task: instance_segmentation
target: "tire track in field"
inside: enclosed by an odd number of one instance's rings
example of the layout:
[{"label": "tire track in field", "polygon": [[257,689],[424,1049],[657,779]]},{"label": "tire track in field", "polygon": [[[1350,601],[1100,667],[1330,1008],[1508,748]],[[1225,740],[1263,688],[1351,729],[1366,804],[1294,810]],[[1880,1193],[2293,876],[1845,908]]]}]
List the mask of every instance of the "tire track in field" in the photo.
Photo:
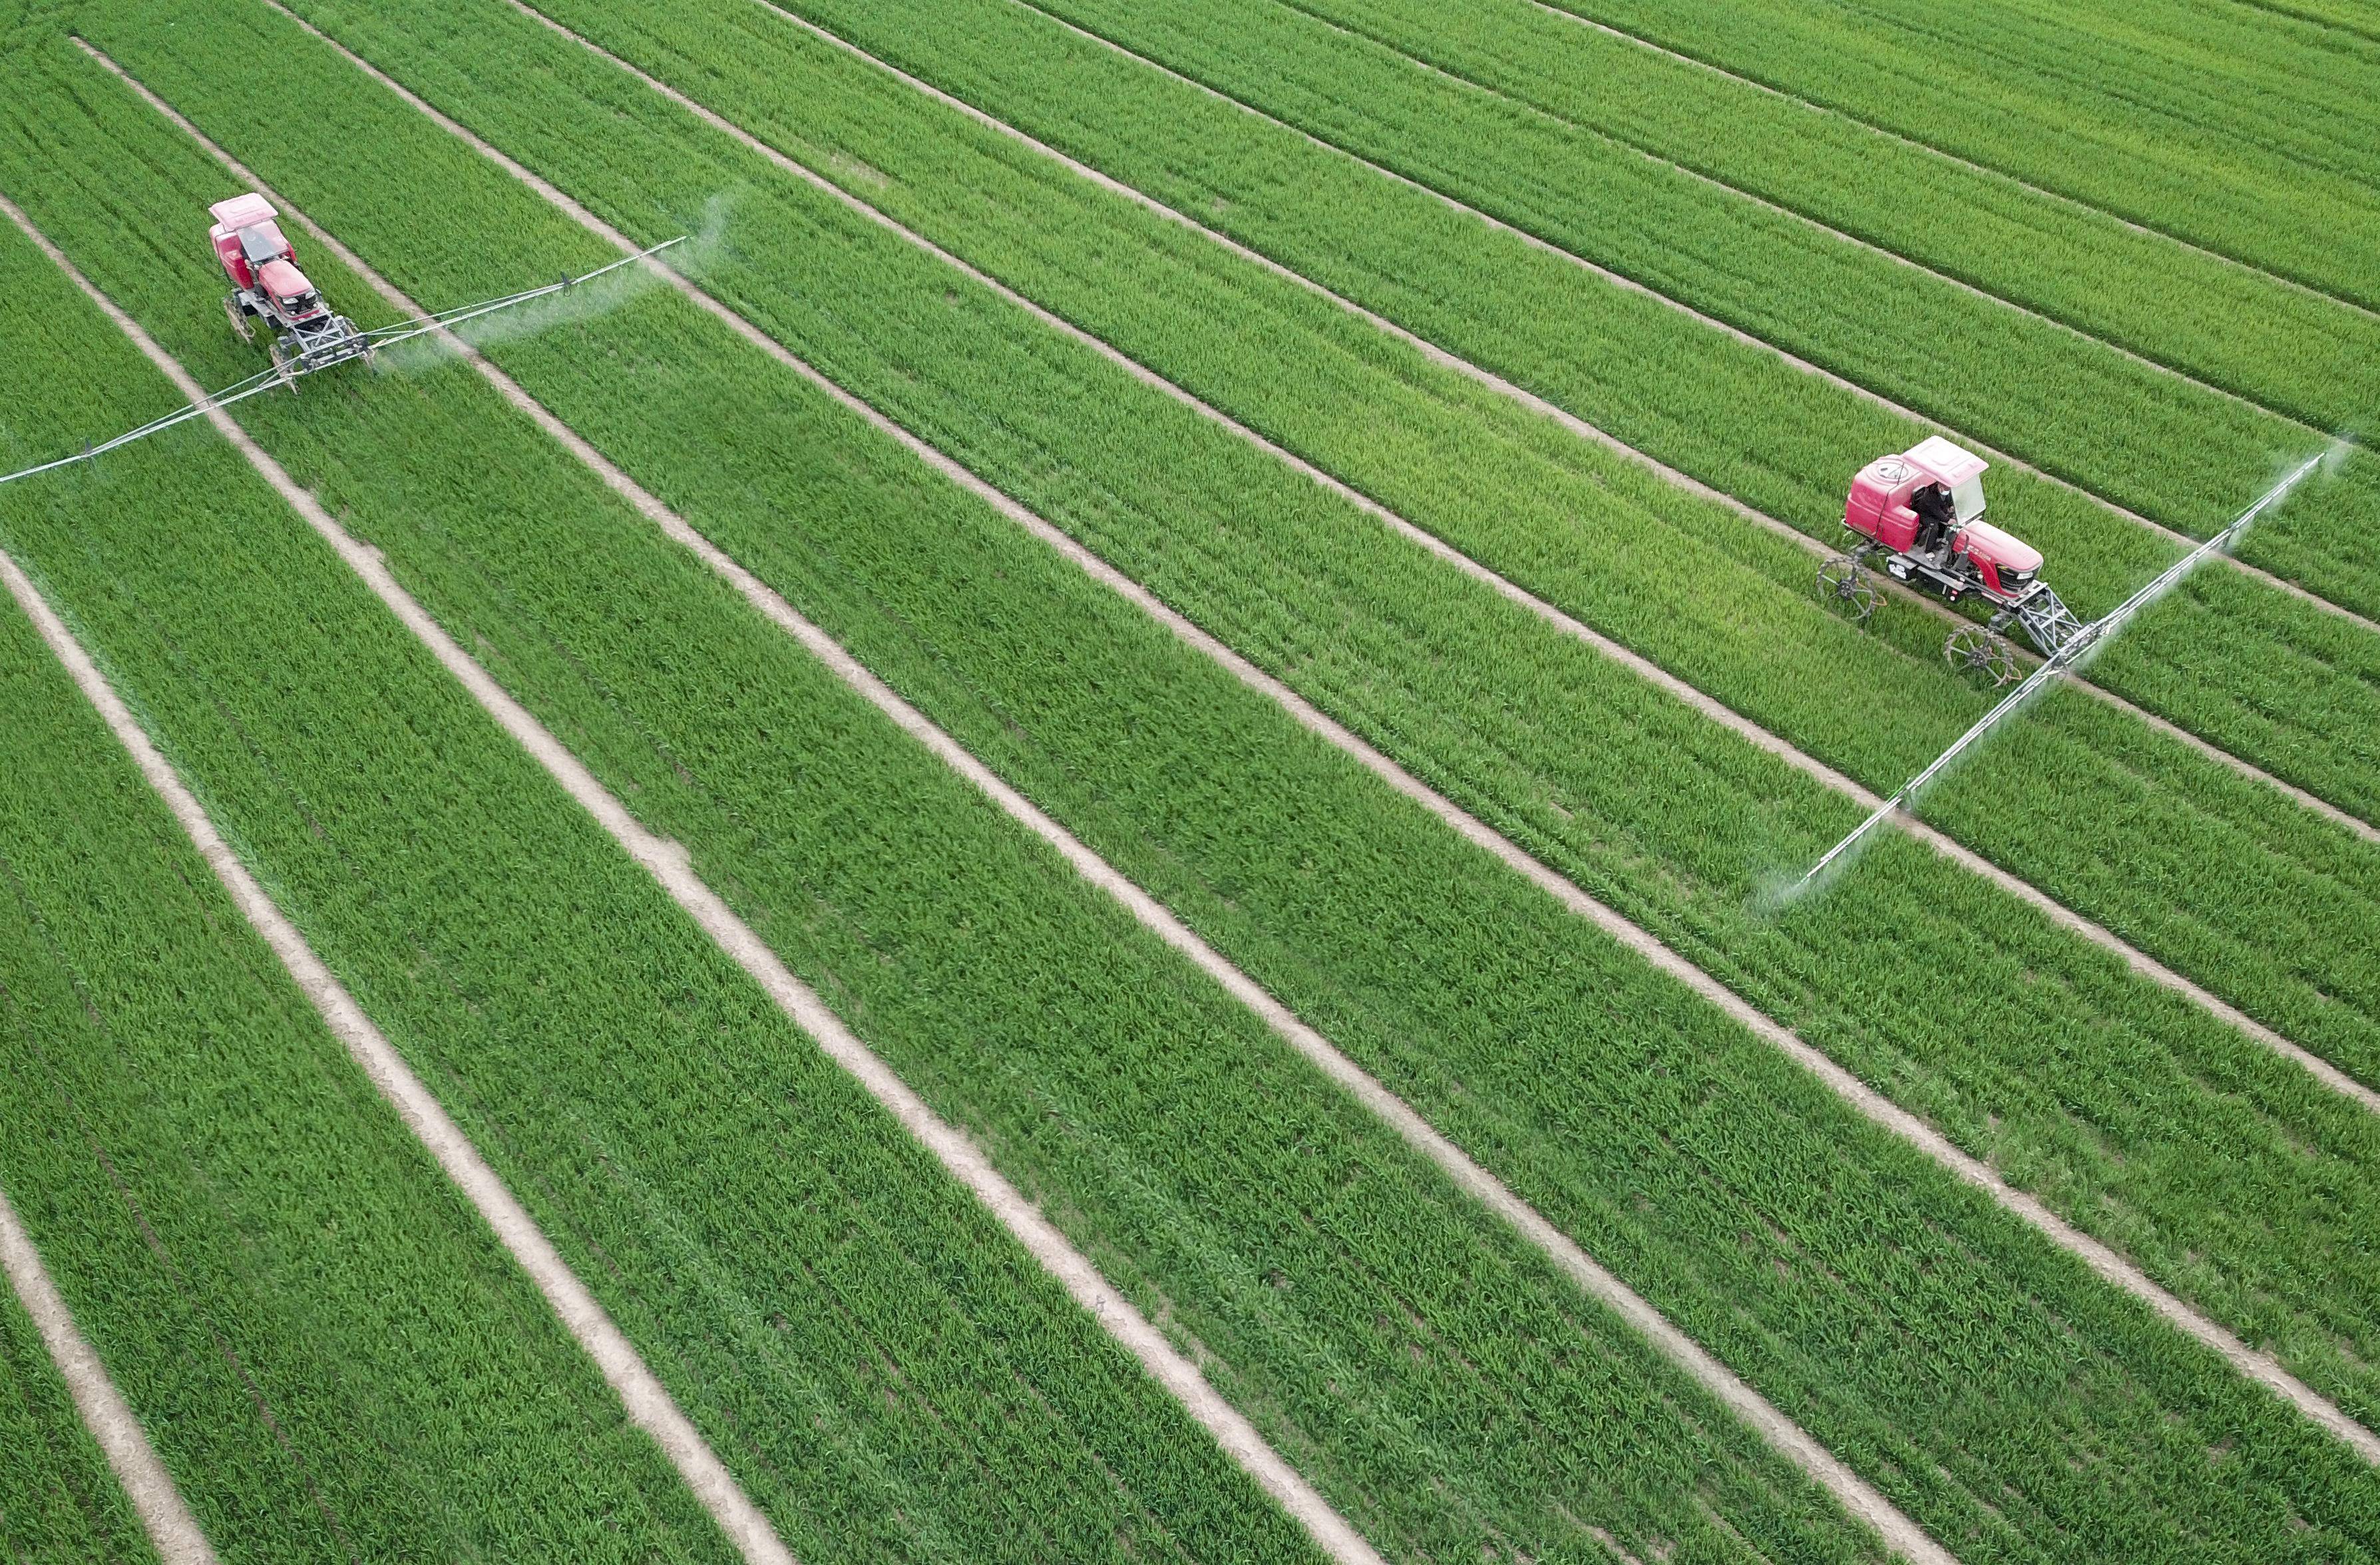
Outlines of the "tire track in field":
[{"label": "tire track in field", "polygon": [[[619,1396],[631,1421],[652,1438],[748,1565],[796,1565],[794,1558],[631,1343],[445,1110],[225,843],[192,792],[159,751],[69,629],[9,558],[0,553],[0,572],[43,637],[238,906],[370,1082],[473,1206]],[[221,408],[207,407],[208,419],[302,516],[333,541],[350,564],[402,595],[378,558],[349,538]],[[0,197],[0,208],[190,401],[205,406],[205,391],[130,318],[85,277],[18,206]]]},{"label": "tire track in field", "polygon": [[[0,1190],[0,1265],[31,1319],[67,1388],[82,1421],[101,1449],[164,1565],[216,1565],[216,1557],[134,1413],[79,1330],[5,1190]],[[0,578],[54,647],[53,620],[13,558],[0,552]]]},{"label": "tire track in field", "polygon": [[2373,28],[2293,7],[2274,0],[2238,0],[2243,6],[2293,21],[2373,42],[2380,42],[2380,28]]},{"label": "tire track in field", "polygon": [[[1279,1037],[1548,1258],[1585,1292],[1609,1308],[1911,1559],[1953,1565],[1957,1562],[1805,1431],[1723,1365],[1375,1077],[1201,938],[1173,913],[1032,802],[885,683],[832,637],[598,451],[480,353],[449,332],[439,335],[500,394],[674,541],[684,547],[891,721],[1063,858],[1081,878],[1115,899],[1141,924],[1257,1015]],[[85,42],[83,46],[237,177],[248,182],[407,318],[422,318],[422,308],[103,53]]]},{"label": "tire track in field", "polygon": [[[1790,1057],[1869,1121],[1912,1144],[2220,1357],[2239,1374],[2271,1391],[2374,1465],[2380,1466],[2380,1437],[2303,1384],[2271,1355],[2258,1352],[2170,1292],[2102,1242],[2076,1229],[2036,1198],[2008,1184],[1996,1171],[1682,957],[1402,769],[1398,763],[1171,607],[1067,534],[830,379],[685,277],[649,257],[643,263],[650,273],[779,363],[795,371],[939,474],[978,497],[1290,714],[1301,726],[1329,742],[1472,843]],[[402,84],[273,0],[262,0],[412,108],[625,254],[639,248],[558,188],[432,106]]]},{"label": "tire track in field", "polygon": [[[1776,345],[1390,168],[1352,152],[1041,7],[1031,0],[1008,1],[1077,36],[1374,172],[1380,176],[1427,196],[1451,209],[1624,291],[1649,298],[1705,327],[1777,358],[1796,370],[1932,431],[1953,437],[1976,453],[2075,494],[2123,520],[2166,538],[2179,548],[2189,549],[2201,540],[2125,507],[2075,481],[2036,467]],[[2222,555],[2221,562],[2254,579],[2380,636],[2380,625],[2350,608],[2230,555]],[[779,14],[789,14],[771,0],[754,0]]]},{"label": "tire track in field", "polygon": [[[1682,53],[1650,38],[1545,0],[1528,0],[1529,4],[1550,16],[1640,48],[1647,52],[1841,122],[1989,179],[2010,185],[2047,202],[2109,221],[2143,237],[2168,242],[2202,257],[2283,286],[2298,293],[2380,321],[2380,311],[2364,303],[2131,218],[2078,197],[2046,188],[2009,171],[1985,164],[1831,105],[1761,80],[1709,60]],[[2316,20],[2264,0],[2240,0],[2240,4],[2304,20]],[[2338,27],[2342,24],[2317,22],[2321,26]],[[2380,31],[2368,35],[2380,42]]]},{"label": "tire track in field", "polygon": [[[759,2],[793,26],[889,75],[910,89],[1061,165],[1071,173],[1169,223],[1188,229],[1239,258],[1296,285],[1412,347],[1427,358],[1555,422],[1571,433],[1646,469],[1678,489],[1726,510],[1822,560],[1837,552],[1830,545],[1654,457],[1524,388],[1436,344],[1159,200],[1097,169],[769,0]],[[2095,683],[2080,669],[2067,673],[2073,686],[2158,730],[2239,774],[2272,788],[2371,843],[2380,843],[2379,827]],[[1876,585],[1955,627],[1974,624],[1939,600],[1884,575]],[[2017,653],[2028,666],[2040,661],[2027,649]],[[531,8],[523,6],[535,19],[553,25]]]},{"label": "tire track in field", "polygon": [[[518,12],[591,53],[771,163],[1089,350],[1145,384],[1202,416],[1383,525],[1401,538],[1482,584],[1811,779],[1873,811],[1883,800],[1880,795],[1637,653],[1507,578],[1103,341],[937,245],[721,115],[541,14],[524,0],[505,0]],[[2219,1020],[2300,1066],[2330,1089],[2380,1113],[2380,1093],[2131,944],[2107,928],[1904,810],[1895,812],[1891,822],[1954,864],[1991,882],[2059,925],[2120,958],[2131,970],[2188,999]],[[606,237],[632,249],[625,239],[606,227]]]},{"label": "tire track in field", "polygon": [[1346,39],[1385,50],[1423,73],[1577,132],[1864,252],[1868,253],[2119,356],[2142,368],[2262,414],[2296,425],[2318,441],[2338,438],[2299,415],[2143,353],[2098,332],[2061,319],[2044,310],[1938,270],[1935,266],[1839,227],[1828,221],[1682,163],[1614,132],[1606,131],[1425,58],[1405,46],[1309,9],[1304,0],[1273,0],[1277,4]]},{"label": "tire track in field", "polygon": [[[354,538],[225,411],[210,406],[208,419],[482,708],[777,1004],[989,1210],[1013,1238],[1215,1438],[1219,1446],[1341,1565],[1384,1565],[1364,1540],[1144,1316],[962,1133],[937,1116],[694,872],[686,848],[646,829],[560,741],[457,644],[396,579],[377,549]],[[627,1405],[750,1565],[796,1565],[793,1556],[634,1347],[398,1054],[225,846],[192,796],[109,690],[102,710],[242,907],[366,1071],[505,1243]],[[188,371],[86,277],[12,204],[3,209],[188,398],[204,404],[205,392]]]}]

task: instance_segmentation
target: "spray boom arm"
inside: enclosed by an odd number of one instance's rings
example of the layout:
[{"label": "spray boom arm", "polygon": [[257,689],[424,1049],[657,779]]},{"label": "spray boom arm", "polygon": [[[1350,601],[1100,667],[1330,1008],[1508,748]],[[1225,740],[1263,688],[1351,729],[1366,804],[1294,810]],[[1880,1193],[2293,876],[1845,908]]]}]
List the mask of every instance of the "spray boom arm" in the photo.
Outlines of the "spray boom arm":
[{"label": "spray boom arm", "polygon": [[[651,257],[686,240],[680,236],[576,277],[564,278],[540,287],[378,328],[363,334],[375,349],[455,328],[470,321],[576,286]],[[279,369],[264,370],[166,415],[75,454],[0,477],[1,485],[84,462],[221,407],[277,388],[286,381],[322,367],[293,367],[285,373]]]},{"label": "spray boom arm", "polygon": [[1803,892],[1897,807],[1910,804],[1918,793],[1990,731],[2051,681],[2119,632],[2137,613],[2165,595],[2211,556],[2228,551],[2258,517],[2288,494],[2325,459],[2326,452],[2306,459],[2279,480],[2220,532],[2203,542],[2106,615],[2076,631],[2045,661],[1926,767],[1879,805],[1859,826],[1823,855],[1793,888],[1793,894]]}]

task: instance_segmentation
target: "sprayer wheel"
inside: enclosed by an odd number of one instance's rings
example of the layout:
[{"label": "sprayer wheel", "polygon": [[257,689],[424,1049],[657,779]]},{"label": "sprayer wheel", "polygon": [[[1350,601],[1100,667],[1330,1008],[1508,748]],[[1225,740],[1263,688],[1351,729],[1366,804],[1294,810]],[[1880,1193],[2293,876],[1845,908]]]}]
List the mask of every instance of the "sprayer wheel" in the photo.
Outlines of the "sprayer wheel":
[{"label": "sprayer wheel", "polygon": [[240,308],[236,294],[225,297],[224,303],[226,315],[232,329],[243,342],[253,342],[253,332],[244,312]]},{"label": "sprayer wheel", "polygon": [[1979,626],[1967,626],[1951,632],[1944,645],[1945,660],[1954,671],[1980,673],[1988,678],[1995,688],[2006,685],[2017,677],[2018,666],[2011,646],[2001,637]]},{"label": "sprayer wheel", "polygon": [[1817,568],[1816,589],[1819,597],[1848,608],[1855,621],[1864,624],[1872,616],[1876,605],[1877,593],[1854,557],[1847,553],[1831,556]]}]

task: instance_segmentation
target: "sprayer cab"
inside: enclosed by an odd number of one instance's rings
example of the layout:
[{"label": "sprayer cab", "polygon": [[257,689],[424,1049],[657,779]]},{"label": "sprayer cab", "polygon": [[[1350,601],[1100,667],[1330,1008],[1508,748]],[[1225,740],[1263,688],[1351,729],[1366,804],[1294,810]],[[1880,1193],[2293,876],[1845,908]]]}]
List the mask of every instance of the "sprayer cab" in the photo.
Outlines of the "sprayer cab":
[{"label": "sprayer cab", "polygon": [[1944,650],[1952,666],[1977,669],[2002,684],[2016,674],[2014,657],[1997,633],[2016,623],[2044,657],[2055,652],[2082,625],[2040,576],[2043,555],[2020,539],[1984,520],[1985,460],[1939,436],[1930,437],[1902,454],[1880,456],[1858,471],[1852,482],[1843,516],[1852,546],[1819,568],[1819,592],[1847,603],[1863,622],[1873,613],[1876,595],[1864,572],[1877,565],[1892,579],[1956,603],[1973,594],[1995,610],[1984,627],[1967,626],[1953,632]]},{"label": "sprayer cab", "polygon": [[212,205],[211,244],[234,291],[224,299],[227,319],[243,340],[253,341],[250,319],[265,321],[273,365],[294,387],[294,376],[352,358],[370,358],[371,342],[346,318],[331,312],[321,294],[297,266],[294,249],[278,226],[276,211],[259,194],[251,192]]}]

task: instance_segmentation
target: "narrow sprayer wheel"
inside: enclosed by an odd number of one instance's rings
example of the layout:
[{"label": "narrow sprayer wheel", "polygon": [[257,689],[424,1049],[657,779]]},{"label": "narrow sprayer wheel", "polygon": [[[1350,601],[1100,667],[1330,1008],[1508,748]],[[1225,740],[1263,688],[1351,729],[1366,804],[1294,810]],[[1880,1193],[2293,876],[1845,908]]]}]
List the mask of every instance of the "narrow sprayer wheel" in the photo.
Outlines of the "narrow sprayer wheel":
[{"label": "narrow sprayer wheel", "polygon": [[1855,558],[1849,554],[1838,554],[1828,559],[1817,568],[1816,588],[1819,598],[1846,607],[1857,621],[1864,624],[1875,612],[1878,595]]},{"label": "narrow sprayer wheel", "polygon": [[1944,645],[1945,660],[1954,671],[1981,673],[1997,687],[2011,682],[2020,671],[2012,649],[2004,639],[1979,626],[1967,626],[1951,632]]},{"label": "narrow sprayer wheel", "polygon": [[253,333],[244,312],[240,308],[237,295],[226,295],[224,300],[225,309],[231,327],[243,342],[253,342]]}]

